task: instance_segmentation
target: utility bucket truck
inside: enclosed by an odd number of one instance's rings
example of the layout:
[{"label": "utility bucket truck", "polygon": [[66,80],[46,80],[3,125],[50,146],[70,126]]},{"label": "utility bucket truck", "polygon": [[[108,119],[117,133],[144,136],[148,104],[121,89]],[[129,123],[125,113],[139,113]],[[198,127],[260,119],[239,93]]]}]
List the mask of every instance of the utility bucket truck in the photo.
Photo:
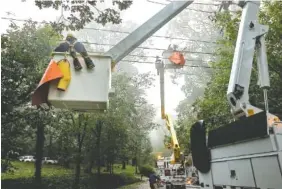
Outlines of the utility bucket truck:
[{"label": "utility bucket truck", "polygon": [[[73,67],[73,63],[70,56],[70,53],[54,53],[54,56],[44,74],[38,86],[33,95],[32,104],[39,106],[46,104],[51,105],[56,108],[65,109],[69,109],[84,112],[103,111],[108,109],[109,105],[109,95],[113,94],[114,90],[111,87],[111,72],[113,67],[121,60],[168,22],[194,1],[175,1],[170,3],[161,10],[155,15],[108,51],[102,55],[89,54],[89,56],[96,67],[92,70],[87,70],[85,63],[81,56],[79,59],[82,65],[82,69],[78,71]],[[64,69],[68,67],[67,75],[69,84],[66,90],[62,90],[58,89],[58,84],[62,79],[66,79],[66,74],[62,69],[62,65],[59,64],[60,61],[69,62],[69,65],[64,63]],[[170,58],[178,64],[183,64],[183,60],[178,60],[176,55]]]},{"label": "utility bucket truck", "polygon": [[185,60],[182,54],[176,50],[176,46],[173,50],[169,46],[168,50],[164,51],[162,59],[157,58],[155,65],[157,72],[160,77],[160,87],[161,109],[161,116],[165,121],[165,125],[170,133],[171,139],[165,146],[172,150],[172,154],[171,159],[167,167],[166,165],[164,171],[164,176],[166,185],[166,189],[172,189],[176,188],[185,189],[187,176],[186,175],[186,171],[184,167],[184,155],[181,153],[180,148],[178,141],[177,136],[171,116],[166,113],[165,108],[165,84],[164,86],[165,81],[164,74],[166,69],[179,69],[183,67],[185,63]]},{"label": "utility bucket truck", "polygon": [[[268,26],[259,24],[258,16],[260,1],[241,1],[239,4],[243,9],[233,61],[227,94],[227,99],[231,107],[232,113],[237,120],[229,124],[214,130],[209,130],[206,137],[205,121],[201,120],[194,124],[191,129],[191,147],[194,166],[198,169],[200,189],[282,189],[282,124],[277,116],[268,113],[267,89],[270,87],[265,41],[264,36],[268,30]],[[250,82],[253,59],[255,49],[257,57],[259,85],[263,89],[265,105],[265,110],[261,110],[253,106],[249,102],[249,96],[248,91]]]}]

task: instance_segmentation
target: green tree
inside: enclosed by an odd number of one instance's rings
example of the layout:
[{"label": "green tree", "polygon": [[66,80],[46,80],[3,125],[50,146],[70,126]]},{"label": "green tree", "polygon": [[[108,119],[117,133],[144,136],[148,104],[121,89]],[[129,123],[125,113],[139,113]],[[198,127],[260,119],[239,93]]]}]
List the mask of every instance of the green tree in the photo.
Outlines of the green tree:
[{"label": "green tree", "polygon": [[[40,1],[35,1],[35,5],[40,9],[48,8],[52,8],[56,10],[60,9],[69,14],[65,19],[64,14],[62,14],[58,22],[51,22],[51,25],[57,30],[61,31],[64,29],[78,30],[83,28],[84,26],[92,21],[94,21],[103,25],[109,23],[118,24],[122,22],[119,11],[122,11],[130,7],[133,1],[125,1],[115,0],[113,2],[114,8],[104,8],[103,10],[99,10],[96,6],[100,3],[97,1]],[[68,24],[65,24],[64,20],[67,20]]]},{"label": "green tree", "polygon": [[[41,119],[38,113],[31,108],[29,102],[31,98],[31,94],[40,78],[42,75],[44,68],[47,66],[50,53],[52,48],[59,38],[59,35],[48,25],[39,27],[34,22],[26,22],[21,28],[14,24],[11,24],[6,34],[1,34],[1,70],[2,68],[1,77],[2,86],[1,87],[2,92],[1,95],[2,99],[1,103],[2,107],[2,125],[1,129],[2,143],[2,157],[11,150],[21,152],[25,149],[26,151],[27,144],[24,137],[26,136],[27,140],[32,139],[30,134],[36,129],[36,124],[30,124],[27,117],[37,115],[34,120]],[[45,116],[44,121],[49,119],[51,117]],[[44,139],[41,131],[41,141]],[[36,171],[37,178],[39,177]]]},{"label": "green tree", "polygon": [[153,120],[154,116],[154,109],[151,105],[147,103],[145,89],[151,86],[152,82],[151,74],[144,74],[132,76],[128,76],[122,72],[113,74],[112,85],[116,90],[114,96],[110,98],[110,108],[106,113],[96,114],[92,114],[90,117],[92,126],[91,127],[91,133],[87,139],[86,144],[86,163],[89,165],[85,171],[90,173],[96,162],[98,175],[100,174],[102,164],[106,164],[108,172],[113,173],[113,163],[122,162],[124,168],[126,168],[126,161],[131,158],[136,157],[142,149],[137,145],[141,144],[147,134],[154,126]]}]

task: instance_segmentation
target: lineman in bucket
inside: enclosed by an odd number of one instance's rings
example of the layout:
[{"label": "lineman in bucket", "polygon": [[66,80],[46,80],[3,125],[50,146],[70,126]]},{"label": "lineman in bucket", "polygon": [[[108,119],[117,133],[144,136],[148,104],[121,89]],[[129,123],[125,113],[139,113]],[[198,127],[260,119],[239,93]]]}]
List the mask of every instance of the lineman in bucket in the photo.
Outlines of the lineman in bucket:
[{"label": "lineman in bucket", "polygon": [[69,52],[73,59],[73,62],[75,70],[81,70],[82,68],[81,64],[78,59],[76,53],[77,52],[82,56],[85,62],[88,69],[93,69],[95,66],[93,62],[89,57],[87,52],[83,44],[82,43],[77,41],[73,34],[69,33],[66,38],[64,42],[59,45],[59,46],[55,48],[54,52]]}]

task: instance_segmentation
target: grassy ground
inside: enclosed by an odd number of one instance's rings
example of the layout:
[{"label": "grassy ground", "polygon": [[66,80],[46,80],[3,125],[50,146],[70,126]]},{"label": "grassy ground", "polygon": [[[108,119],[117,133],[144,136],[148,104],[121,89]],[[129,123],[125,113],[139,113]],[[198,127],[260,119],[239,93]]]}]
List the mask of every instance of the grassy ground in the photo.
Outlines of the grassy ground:
[{"label": "grassy ground", "polygon": [[[27,163],[16,161],[11,164],[16,168],[13,173],[5,173],[1,174],[1,180],[10,179],[30,178],[33,177],[35,168],[34,165],[34,163],[30,163],[26,162]],[[64,176],[72,174],[73,170],[69,169],[62,168],[61,166],[53,165],[49,165],[43,164],[42,169],[42,177],[43,177]]]},{"label": "grassy ground", "polygon": [[[111,189],[116,188],[121,186],[138,182],[139,180],[134,174],[135,168],[131,166],[127,166],[124,171],[120,166],[114,165],[114,175],[110,175],[108,172],[103,172],[104,168],[102,168],[102,174],[98,179],[97,175],[90,175],[84,174],[83,169],[81,172],[81,177],[80,188],[86,189],[90,188],[92,189],[99,188]],[[33,183],[34,167],[34,163],[25,163],[16,161],[11,163],[16,167],[14,173],[5,173],[1,174],[2,186],[3,189],[12,189],[16,188],[27,189],[35,189]],[[42,177],[43,183],[41,189],[66,189],[71,188],[74,178],[73,169],[66,169],[60,166],[56,165],[46,165],[44,164],[42,168]]]}]

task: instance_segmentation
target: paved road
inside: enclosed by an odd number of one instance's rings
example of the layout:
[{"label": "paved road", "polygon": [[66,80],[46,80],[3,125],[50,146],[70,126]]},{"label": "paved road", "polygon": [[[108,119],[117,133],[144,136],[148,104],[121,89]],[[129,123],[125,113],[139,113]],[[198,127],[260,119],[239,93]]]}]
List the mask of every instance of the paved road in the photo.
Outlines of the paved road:
[{"label": "paved road", "polygon": [[[136,189],[150,189],[149,182],[144,182],[142,183],[135,188]],[[156,188],[159,189],[165,189],[165,187],[160,187],[162,188]]]},{"label": "paved road", "polygon": [[[135,188],[131,188],[134,189],[150,189],[149,183],[148,182],[144,182],[140,184],[136,187],[135,185]],[[187,185],[186,189],[196,189],[193,187],[188,187]],[[162,188],[156,188],[159,189],[165,189],[165,187],[160,187]]]}]

